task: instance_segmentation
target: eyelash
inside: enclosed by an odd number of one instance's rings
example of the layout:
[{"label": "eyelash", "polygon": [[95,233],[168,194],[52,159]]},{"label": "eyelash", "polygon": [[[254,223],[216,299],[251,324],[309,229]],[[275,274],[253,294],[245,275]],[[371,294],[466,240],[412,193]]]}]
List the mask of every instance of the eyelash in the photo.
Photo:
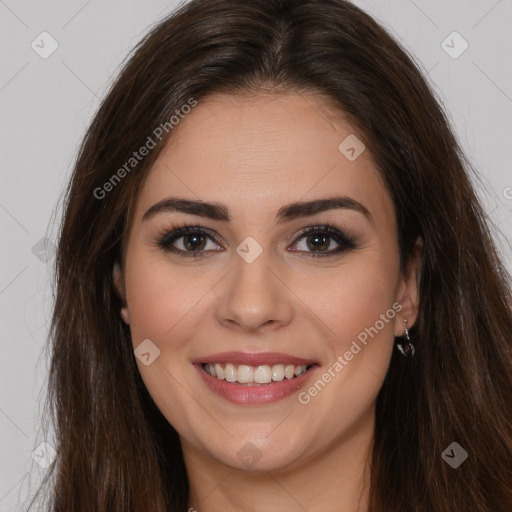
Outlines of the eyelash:
[{"label": "eyelash", "polygon": [[[156,244],[163,250],[177,255],[184,258],[200,258],[205,257],[205,250],[191,251],[185,251],[172,247],[172,243],[185,236],[195,234],[201,234],[206,236],[219,245],[213,237],[213,231],[210,230],[196,224],[177,225],[172,224],[169,229],[165,229],[159,232],[156,237]],[[294,243],[295,244],[304,237],[319,234],[327,235],[337,243],[339,247],[329,252],[321,253],[309,252],[307,257],[318,258],[338,255],[349,250],[357,249],[360,245],[351,237],[340,231],[336,228],[328,224],[304,228],[296,237]],[[292,251],[295,252],[304,252],[302,251]]]}]

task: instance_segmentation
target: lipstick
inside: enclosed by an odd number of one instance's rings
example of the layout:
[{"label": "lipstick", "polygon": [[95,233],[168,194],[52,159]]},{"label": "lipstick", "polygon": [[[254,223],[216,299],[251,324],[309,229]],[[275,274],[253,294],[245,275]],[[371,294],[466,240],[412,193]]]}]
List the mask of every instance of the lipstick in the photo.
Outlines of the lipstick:
[{"label": "lipstick", "polygon": [[222,352],[193,360],[192,362],[209,389],[226,400],[239,405],[261,405],[273,403],[283,399],[297,392],[314,373],[319,366],[316,361],[280,353],[269,352],[259,353],[231,352]]}]

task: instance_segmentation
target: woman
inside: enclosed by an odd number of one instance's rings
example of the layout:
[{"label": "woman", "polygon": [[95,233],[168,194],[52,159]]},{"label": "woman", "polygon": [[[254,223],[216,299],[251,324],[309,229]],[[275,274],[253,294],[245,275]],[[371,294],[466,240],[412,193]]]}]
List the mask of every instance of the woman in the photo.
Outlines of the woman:
[{"label": "woman", "polygon": [[58,250],[49,403],[55,424],[58,456],[49,476],[52,511],[316,510],[355,511],[462,511],[503,512],[512,510],[512,433],[509,400],[512,390],[510,279],[497,255],[483,211],[468,179],[469,166],[438,102],[406,51],[375,21],[351,3],[340,0],[192,0],[156,26],[138,46],[107,95],[85,136],[68,191]]}]

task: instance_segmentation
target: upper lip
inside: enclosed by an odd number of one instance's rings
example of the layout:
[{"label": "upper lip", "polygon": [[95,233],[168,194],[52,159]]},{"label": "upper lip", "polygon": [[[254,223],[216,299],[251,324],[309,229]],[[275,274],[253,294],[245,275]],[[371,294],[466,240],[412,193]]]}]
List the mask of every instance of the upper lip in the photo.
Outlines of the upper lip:
[{"label": "upper lip", "polygon": [[302,365],[310,365],[317,364],[315,360],[301,358],[283,353],[269,352],[252,353],[242,352],[222,352],[194,359],[191,363],[196,364],[232,363],[231,364],[252,366],[265,365],[289,364],[297,366]]}]

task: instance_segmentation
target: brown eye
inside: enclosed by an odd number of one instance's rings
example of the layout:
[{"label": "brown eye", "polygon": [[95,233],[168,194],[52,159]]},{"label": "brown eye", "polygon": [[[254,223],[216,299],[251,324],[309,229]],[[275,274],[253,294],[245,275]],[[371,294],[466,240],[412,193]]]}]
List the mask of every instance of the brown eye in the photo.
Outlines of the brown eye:
[{"label": "brown eye", "polygon": [[210,231],[198,226],[184,226],[182,227],[176,227],[172,230],[162,234],[157,241],[158,246],[167,252],[174,253],[184,257],[200,257],[205,256],[205,253],[223,250],[221,246],[217,244]]},{"label": "brown eye", "polygon": [[309,248],[313,251],[318,251],[322,252],[329,249],[331,238],[330,236],[315,234],[307,237],[306,242]]},{"label": "brown eye", "polygon": [[356,249],[358,246],[354,239],[335,228],[328,225],[316,226],[312,228],[306,228],[297,238],[294,245],[299,247],[299,249],[292,249],[292,252],[304,252],[307,256],[316,257],[338,255],[349,250]]},{"label": "brown eye", "polygon": [[183,245],[184,245],[186,249],[191,251],[198,250],[203,250],[206,244],[206,237],[201,234],[192,234],[190,235],[186,235],[182,237],[184,241]]}]

